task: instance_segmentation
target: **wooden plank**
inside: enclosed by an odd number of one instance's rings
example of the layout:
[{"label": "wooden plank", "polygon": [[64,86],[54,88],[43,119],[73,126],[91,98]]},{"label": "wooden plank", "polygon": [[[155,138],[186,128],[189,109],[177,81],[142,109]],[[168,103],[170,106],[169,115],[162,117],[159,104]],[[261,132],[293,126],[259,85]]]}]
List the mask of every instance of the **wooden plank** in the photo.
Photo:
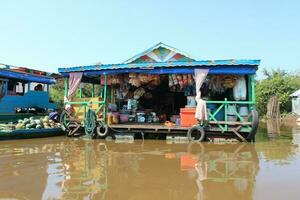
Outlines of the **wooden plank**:
[{"label": "wooden plank", "polygon": [[236,129],[232,129],[232,132],[236,134],[243,142],[246,142],[246,139],[241,135],[240,135]]},{"label": "wooden plank", "polygon": [[176,127],[178,126],[171,127],[159,124],[111,124],[110,127],[115,128],[124,128],[132,130],[135,129],[152,129],[157,131],[162,130],[187,130],[191,127]]},{"label": "wooden plank", "polygon": [[237,122],[239,121],[234,122],[226,121],[228,122],[224,121],[210,121],[209,124],[220,124],[235,125],[251,125],[251,122]]}]

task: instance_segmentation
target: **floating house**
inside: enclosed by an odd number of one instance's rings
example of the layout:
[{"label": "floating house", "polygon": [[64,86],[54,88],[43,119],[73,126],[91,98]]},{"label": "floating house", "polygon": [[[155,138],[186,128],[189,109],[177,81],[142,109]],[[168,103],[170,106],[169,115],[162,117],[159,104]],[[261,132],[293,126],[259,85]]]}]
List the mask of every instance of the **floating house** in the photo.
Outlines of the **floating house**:
[{"label": "floating house", "polygon": [[[134,133],[167,135],[186,134],[190,140],[196,140],[201,141],[208,137],[216,135],[220,137],[235,137],[243,141],[253,141],[258,125],[258,116],[255,106],[255,96],[254,77],[261,60],[240,60],[236,59],[220,60],[197,60],[188,54],[163,43],[160,43],[120,64],[107,64],[59,68],[59,72],[65,79],[65,98],[66,110],[63,114],[61,123],[70,136],[78,133],[80,129],[84,127],[85,133],[105,137],[110,134],[125,134],[129,132]],[[83,95],[83,84],[90,84],[92,89],[90,98]]]}]

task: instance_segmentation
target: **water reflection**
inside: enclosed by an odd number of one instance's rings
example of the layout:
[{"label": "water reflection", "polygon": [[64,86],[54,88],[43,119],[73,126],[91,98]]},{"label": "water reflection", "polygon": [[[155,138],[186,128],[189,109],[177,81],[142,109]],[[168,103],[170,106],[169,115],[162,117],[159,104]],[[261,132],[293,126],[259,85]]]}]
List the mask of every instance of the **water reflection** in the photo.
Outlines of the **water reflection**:
[{"label": "water reflection", "polygon": [[[220,199],[224,197],[231,199],[252,199],[252,196],[254,188],[256,175],[259,169],[259,159],[254,145],[248,144],[242,144],[196,144],[196,146],[200,146],[201,152],[197,154],[191,152],[182,159],[181,165],[190,166],[190,170],[195,170],[197,174],[196,182],[198,187],[197,199]],[[189,149],[190,147],[192,144],[189,145]]]},{"label": "water reflection", "polygon": [[277,119],[268,119],[266,123],[267,125],[267,132],[269,137],[271,138],[275,138],[279,136],[280,136],[280,129],[281,123],[279,118]]},{"label": "water reflection", "polygon": [[[131,143],[116,143],[114,141],[72,139],[62,137],[30,140],[8,141],[2,141],[0,145],[0,199],[67,199],[200,199],[253,199],[257,189],[257,178],[259,173],[261,182],[269,171],[264,169],[266,161],[279,166],[292,166],[299,161],[299,128],[287,131],[281,131],[279,139],[265,138],[269,135],[264,131],[255,144],[242,143],[230,144],[197,143],[183,144],[168,144],[164,141],[135,141]],[[283,173],[287,175],[283,167],[281,167]],[[292,177],[297,177],[297,173],[293,173]]]},{"label": "water reflection", "polygon": [[[18,199],[148,199],[202,199],[206,197],[218,198],[226,195],[232,199],[251,198],[254,183],[259,163],[254,145],[248,144],[176,144],[170,145],[163,141],[136,141],[132,144],[120,144],[95,140],[90,141],[58,138],[50,140],[30,140],[28,144],[13,142],[5,142],[1,145],[0,184],[0,198],[14,197]],[[8,192],[11,188],[17,188],[12,192]]]}]

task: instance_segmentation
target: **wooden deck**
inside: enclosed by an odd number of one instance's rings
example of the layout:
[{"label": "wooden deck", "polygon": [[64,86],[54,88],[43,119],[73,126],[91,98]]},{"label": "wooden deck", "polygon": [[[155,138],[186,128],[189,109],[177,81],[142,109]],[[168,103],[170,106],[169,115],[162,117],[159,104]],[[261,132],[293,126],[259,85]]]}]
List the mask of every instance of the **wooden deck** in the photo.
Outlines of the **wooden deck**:
[{"label": "wooden deck", "polygon": [[[162,124],[141,123],[126,123],[122,124],[112,124],[108,126],[114,131],[116,132],[120,131],[121,132],[127,132],[138,133],[142,132],[147,133],[165,133],[169,134],[173,133],[182,134],[187,134],[188,130],[192,127],[171,126],[166,126]],[[231,132],[232,135],[235,130],[237,130],[235,128],[240,125],[249,125],[252,123],[248,122],[226,122],[220,121],[222,122],[211,122],[209,123],[213,126],[209,126],[206,130],[207,131],[214,134],[215,133],[221,133],[221,130],[215,125],[219,124],[223,124],[234,125],[231,127],[229,127],[227,132]]]},{"label": "wooden deck", "polygon": [[156,124],[142,123],[144,124],[138,123],[127,123],[125,124],[115,124],[109,125],[109,127],[118,131],[138,132],[142,132],[161,133],[185,133],[185,135],[190,127],[171,126],[166,126],[162,124]]}]

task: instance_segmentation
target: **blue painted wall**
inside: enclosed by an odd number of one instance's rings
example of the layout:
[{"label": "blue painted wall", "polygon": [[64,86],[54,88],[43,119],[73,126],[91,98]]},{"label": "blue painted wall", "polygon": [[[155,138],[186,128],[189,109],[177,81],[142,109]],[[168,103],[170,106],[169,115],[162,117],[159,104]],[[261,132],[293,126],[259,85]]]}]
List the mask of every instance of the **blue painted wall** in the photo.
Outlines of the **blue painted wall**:
[{"label": "blue painted wall", "polygon": [[15,113],[15,108],[21,108],[36,107],[48,109],[55,109],[56,105],[53,103],[49,103],[49,94],[48,92],[40,91],[28,91],[28,92],[23,95],[25,96],[17,96],[19,95],[13,96],[7,95],[3,97],[0,101],[0,113]]}]

